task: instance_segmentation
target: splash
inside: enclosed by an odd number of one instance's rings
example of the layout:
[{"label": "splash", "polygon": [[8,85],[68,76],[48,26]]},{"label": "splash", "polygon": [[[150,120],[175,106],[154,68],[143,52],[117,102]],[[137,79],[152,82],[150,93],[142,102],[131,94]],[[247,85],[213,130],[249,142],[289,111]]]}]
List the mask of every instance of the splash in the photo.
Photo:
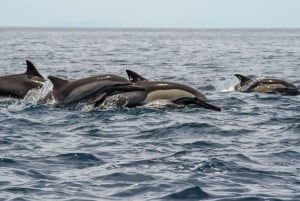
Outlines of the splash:
[{"label": "splash", "polygon": [[83,105],[80,109],[80,111],[85,112],[90,112],[95,110],[95,106],[91,104],[87,104]]},{"label": "splash", "polygon": [[229,86],[229,87],[221,90],[221,92],[230,92],[234,91],[234,86]]},{"label": "splash", "polygon": [[121,94],[117,94],[115,95],[106,97],[104,101],[101,105],[100,108],[108,109],[115,108],[124,107],[126,106],[128,102],[128,98],[124,96],[121,96]]},{"label": "splash", "polygon": [[34,104],[37,104],[38,100],[39,100],[45,97],[50,90],[52,89],[53,85],[49,80],[47,80],[42,87],[43,88],[37,89],[33,89],[29,90],[25,97],[24,96],[24,101]]}]

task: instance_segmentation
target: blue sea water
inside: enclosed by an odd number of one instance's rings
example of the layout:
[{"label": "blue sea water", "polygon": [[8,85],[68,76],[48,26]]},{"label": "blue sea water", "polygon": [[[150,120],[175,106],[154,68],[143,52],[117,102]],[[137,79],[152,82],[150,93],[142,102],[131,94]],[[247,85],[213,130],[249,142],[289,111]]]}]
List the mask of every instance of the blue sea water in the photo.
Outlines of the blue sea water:
[{"label": "blue sea water", "polygon": [[72,29],[0,28],[0,75],[19,73],[25,72],[25,59],[32,60],[43,76],[54,75],[70,79],[76,79],[102,73],[111,73],[126,76],[125,69],[131,69],[152,80],[162,80],[180,82],[198,89],[205,94],[212,103],[221,107],[222,113],[194,107],[170,108],[159,106],[147,106],[132,108],[116,108],[110,107],[99,109],[84,107],[73,109],[54,108],[50,105],[37,105],[36,100],[46,94],[52,88],[49,80],[40,91],[30,93],[23,101],[9,98],[0,98],[0,200],[212,200],[218,201],[233,200],[246,201],[255,200],[300,200],[300,96],[287,96],[253,93],[241,93],[233,91],[234,86],[238,81],[232,74],[237,73],[253,76],[268,76],[277,77],[290,81],[300,88],[300,29],[294,29],[189,29]]}]

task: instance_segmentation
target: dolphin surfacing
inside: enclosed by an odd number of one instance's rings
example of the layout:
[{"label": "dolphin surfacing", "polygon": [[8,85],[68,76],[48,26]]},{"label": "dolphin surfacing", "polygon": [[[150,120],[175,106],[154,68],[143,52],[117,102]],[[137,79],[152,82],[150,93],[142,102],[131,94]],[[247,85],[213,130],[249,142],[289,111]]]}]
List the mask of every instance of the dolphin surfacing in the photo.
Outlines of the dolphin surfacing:
[{"label": "dolphin surfacing", "polygon": [[136,85],[143,87],[146,91],[139,91],[120,94],[121,97],[126,100],[125,106],[128,107],[139,106],[143,105],[159,100],[165,100],[178,105],[188,105],[192,104],[201,107],[217,111],[222,111],[219,107],[213,105],[207,102],[207,98],[199,91],[191,87],[178,83],[162,81],[150,81],[135,72],[130,70],[126,70],[130,81]]},{"label": "dolphin surfacing", "polygon": [[108,96],[124,92],[137,91],[145,90],[142,87],[136,86],[124,78],[116,75],[108,74],[93,76],[71,81],[52,76],[47,76],[53,84],[53,89],[42,99],[38,101],[38,104],[43,104],[48,102],[54,99],[56,103],[55,105],[59,107],[71,107],[80,103],[94,104],[96,106],[100,105],[104,100]]},{"label": "dolphin surfacing", "polygon": [[259,78],[255,80],[253,80],[246,76],[239,74],[235,74],[235,76],[239,79],[240,83],[239,83],[235,86],[235,90],[237,91],[244,92],[255,92],[268,93],[286,95],[299,95],[300,93],[299,89],[293,84],[283,80],[276,78]]},{"label": "dolphin surfacing", "polygon": [[29,90],[42,87],[45,81],[43,77],[37,70],[33,64],[33,63],[28,60],[26,60],[27,68],[26,72],[21,74],[15,74],[3,76],[0,77],[0,96],[17,98],[21,99],[25,97]]}]

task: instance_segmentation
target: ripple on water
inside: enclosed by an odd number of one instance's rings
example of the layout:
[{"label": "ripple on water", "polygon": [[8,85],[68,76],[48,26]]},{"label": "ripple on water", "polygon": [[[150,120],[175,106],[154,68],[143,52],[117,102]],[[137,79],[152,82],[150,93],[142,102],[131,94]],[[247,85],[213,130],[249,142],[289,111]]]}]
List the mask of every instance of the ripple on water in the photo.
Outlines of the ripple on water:
[{"label": "ripple on water", "polygon": [[185,133],[189,133],[193,134],[200,133],[208,133],[213,131],[213,130],[217,127],[208,123],[194,122],[188,122],[186,123],[174,123],[168,126],[166,124],[165,126],[161,128],[157,128],[146,130],[141,131],[141,134],[136,138],[139,139],[147,139],[172,138],[172,139]]},{"label": "ripple on water", "polygon": [[195,142],[181,144],[182,147],[188,150],[195,149],[204,149],[211,148],[215,149],[218,148],[222,148],[226,146],[226,145],[219,143],[217,143],[209,141],[193,141]]},{"label": "ripple on water", "polygon": [[20,177],[25,177],[29,179],[38,180],[54,180],[59,179],[56,177],[46,173],[47,171],[44,173],[43,173],[40,171],[32,169],[28,169],[28,167],[27,167],[25,168],[23,169],[25,170],[15,170],[13,171],[15,175],[18,175]]},{"label": "ripple on water", "polygon": [[291,150],[288,150],[280,152],[269,154],[269,155],[273,156],[281,160],[286,160],[292,162],[300,161],[300,153],[296,151]]}]

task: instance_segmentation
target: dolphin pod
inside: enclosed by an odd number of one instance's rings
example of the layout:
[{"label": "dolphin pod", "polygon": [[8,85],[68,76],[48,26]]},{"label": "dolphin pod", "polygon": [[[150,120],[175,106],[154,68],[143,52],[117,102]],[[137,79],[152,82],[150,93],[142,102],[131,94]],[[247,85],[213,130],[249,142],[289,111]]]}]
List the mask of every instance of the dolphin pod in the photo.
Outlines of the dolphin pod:
[{"label": "dolphin pod", "polygon": [[[59,107],[71,107],[81,103],[93,104],[93,105],[98,106],[102,104],[106,97],[119,94],[121,99],[126,99],[126,103],[121,106],[130,107],[143,105],[158,100],[169,100],[173,103],[180,105],[186,105],[193,104],[208,109],[217,111],[221,111],[220,108],[208,103],[206,97],[198,91],[185,85],[171,82],[153,81],[149,81],[131,70],[126,70],[130,80],[116,75],[108,74],[99,75],[70,81],[49,75],[48,78],[53,84],[53,89],[42,99],[38,101],[38,104],[43,104],[53,100],[55,100],[55,105]],[[144,79],[140,82],[139,82],[140,79]]]},{"label": "dolphin pod", "polygon": [[[47,76],[53,85],[53,89],[44,97],[36,103],[43,104],[54,101],[56,107],[73,107],[80,103],[92,104],[96,107],[100,105],[109,97],[114,95],[118,95],[122,106],[129,107],[141,106],[159,100],[164,100],[175,105],[193,105],[199,107],[216,111],[221,111],[221,108],[209,103],[207,98],[199,91],[189,86],[180,83],[165,81],[153,81],[146,78],[131,70],[126,70],[129,79],[116,75],[110,74],[102,74],[74,80],[68,80],[53,76]],[[46,81],[40,73],[39,73],[31,61],[26,60],[27,68],[26,73],[0,76],[0,96],[5,97],[19,98],[20,99],[25,97],[29,90],[41,88]],[[246,76],[239,74],[234,75],[241,81],[234,87],[235,91],[244,92],[252,92],[269,93],[285,95],[300,95],[299,89],[293,84],[283,80],[275,78],[261,78],[253,80]]]}]

